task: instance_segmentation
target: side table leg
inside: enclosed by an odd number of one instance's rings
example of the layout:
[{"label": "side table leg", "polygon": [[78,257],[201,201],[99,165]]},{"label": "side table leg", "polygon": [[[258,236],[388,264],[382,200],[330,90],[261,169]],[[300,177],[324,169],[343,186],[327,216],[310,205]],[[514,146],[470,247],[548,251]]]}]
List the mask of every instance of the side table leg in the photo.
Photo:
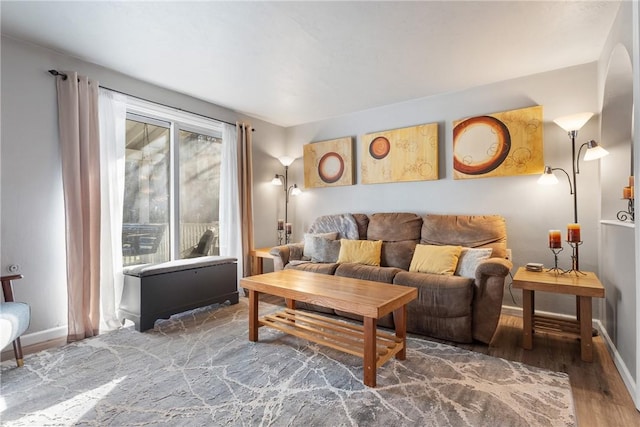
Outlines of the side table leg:
[{"label": "side table leg", "polygon": [[592,302],[591,297],[584,296],[580,296],[580,324],[581,346],[581,359],[586,362],[593,362],[592,330]]},{"label": "side table leg", "polygon": [[363,365],[364,369],[363,376],[364,384],[370,387],[376,387],[376,374],[377,364],[376,358],[377,354],[376,349],[376,332],[377,320],[374,318],[364,317],[364,356]]},{"label": "side table leg", "polygon": [[258,299],[259,293],[254,290],[249,290],[249,340],[253,342],[258,342],[258,330],[259,326],[258,321]]},{"label": "side table leg", "polygon": [[533,332],[534,304],[535,306],[534,299],[534,291],[523,289],[523,348],[529,350],[533,348]]},{"label": "side table leg", "polygon": [[395,333],[396,337],[402,339],[402,350],[395,354],[395,358],[398,360],[406,360],[406,305],[403,306],[395,310],[394,309],[393,317],[395,325]]}]

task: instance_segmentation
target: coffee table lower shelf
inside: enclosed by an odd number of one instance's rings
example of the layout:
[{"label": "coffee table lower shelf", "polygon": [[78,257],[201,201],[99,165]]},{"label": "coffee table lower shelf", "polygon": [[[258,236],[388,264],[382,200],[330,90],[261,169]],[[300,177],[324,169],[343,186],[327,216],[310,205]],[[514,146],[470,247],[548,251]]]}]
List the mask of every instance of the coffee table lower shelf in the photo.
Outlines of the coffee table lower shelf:
[{"label": "coffee table lower shelf", "polygon": [[[364,359],[364,327],[356,324],[352,324],[307,312],[293,309],[286,309],[279,312],[261,317],[259,321],[259,326],[267,326],[288,334],[356,356]],[[403,340],[388,332],[376,330],[376,368],[380,367],[404,348]]]}]

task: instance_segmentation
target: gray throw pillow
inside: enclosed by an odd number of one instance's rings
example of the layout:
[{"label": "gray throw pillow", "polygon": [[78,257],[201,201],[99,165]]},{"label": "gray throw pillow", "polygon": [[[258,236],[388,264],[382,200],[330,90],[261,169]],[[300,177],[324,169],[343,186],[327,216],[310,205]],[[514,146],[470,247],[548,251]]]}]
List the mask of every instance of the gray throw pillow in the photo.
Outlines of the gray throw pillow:
[{"label": "gray throw pillow", "polygon": [[475,279],[475,272],[480,262],[491,257],[492,253],[492,248],[462,248],[456,269],[455,275]]},{"label": "gray throw pillow", "polygon": [[313,242],[315,238],[323,238],[329,240],[333,240],[337,239],[339,232],[331,232],[329,233],[322,233],[314,234],[308,233],[304,234],[304,238],[303,259],[305,260],[309,260],[313,258],[314,254]]},{"label": "gray throw pillow", "polygon": [[312,238],[313,251],[313,255],[311,259],[312,262],[325,263],[333,263],[337,262],[339,256],[341,244],[340,245],[340,240],[331,240],[324,238]]}]

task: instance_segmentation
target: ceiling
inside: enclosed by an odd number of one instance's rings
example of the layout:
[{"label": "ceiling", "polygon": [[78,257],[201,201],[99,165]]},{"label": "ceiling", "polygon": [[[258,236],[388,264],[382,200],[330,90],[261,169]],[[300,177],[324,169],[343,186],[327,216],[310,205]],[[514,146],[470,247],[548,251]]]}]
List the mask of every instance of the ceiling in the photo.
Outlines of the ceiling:
[{"label": "ceiling", "polygon": [[542,1],[321,2],[15,2],[1,1],[1,33],[14,38],[25,40],[178,92],[283,126],[291,126],[381,106],[454,91],[598,60],[619,6],[617,1]]}]

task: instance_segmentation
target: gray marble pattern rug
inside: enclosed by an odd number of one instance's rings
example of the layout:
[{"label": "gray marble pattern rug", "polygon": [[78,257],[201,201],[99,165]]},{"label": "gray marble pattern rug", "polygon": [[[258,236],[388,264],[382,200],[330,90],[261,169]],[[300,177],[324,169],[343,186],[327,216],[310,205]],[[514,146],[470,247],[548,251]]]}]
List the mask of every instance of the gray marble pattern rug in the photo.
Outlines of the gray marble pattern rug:
[{"label": "gray marble pattern rug", "polygon": [[[575,426],[574,404],[567,375],[468,351],[419,337],[409,337],[406,361],[391,360],[378,370],[377,388],[367,388],[362,381],[362,361],[355,357],[295,338],[269,328],[260,328],[258,343],[248,342],[248,314],[246,297],[237,305],[207,307],[158,321],[154,329],[144,333],[125,328],[58,348],[26,356],[24,368],[16,369],[13,360],[3,362],[1,373],[0,421],[3,426],[52,426],[75,425],[99,426],[445,426]],[[276,306],[260,302],[260,313],[276,310]]]}]

